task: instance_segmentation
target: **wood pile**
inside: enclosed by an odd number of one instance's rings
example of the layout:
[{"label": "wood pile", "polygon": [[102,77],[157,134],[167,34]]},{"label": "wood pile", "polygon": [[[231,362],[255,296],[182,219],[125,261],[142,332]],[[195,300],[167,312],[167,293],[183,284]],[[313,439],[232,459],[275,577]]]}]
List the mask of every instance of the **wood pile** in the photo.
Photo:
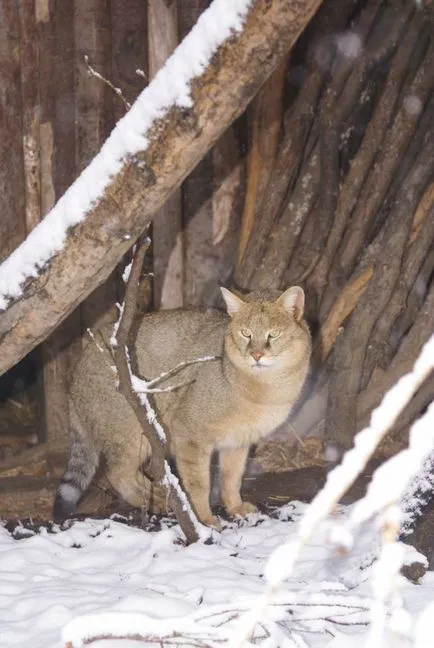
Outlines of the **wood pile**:
[{"label": "wood pile", "polygon": [[[307,315],[314,341],[312,372],[302,399],[289,425],[275,439],[259,448],[256,461],[268,470],[300,469],[315,464],[312,475],[324,477],[322,443],[339,451],[350,446],[355,432],[363,426],[386,390],[411,366],[434,327],[434,9],[409,0],[389,3],[384,0],[326,0],[296,45],[259,92],[243,117],[230,127],[160,211],[153,221],[154,306],[165,307],[193,304],[218,304],[219,283],[243,290],[281,288],[300,283],[307,292]],[[7,15],[8,39],[19,33],[22,40],[21,69],[15,48],[7,47],[9,81],[21,75],[22,93],[10,105],[7,115],[12,125],[12,107],[22,122],[23,133],[12,130],[3,148],[10,156],[0,169],[2,196],[15,210],[0,225],[2,258],[21,241],[97,151],[112,125],[126,110],[107,87],[88,75],[82,56],[88,52],[92,64],[133,100],[145,82],[134,71],[140,67],[151,77],[208,4],[207,0],[149,4],[149,12],[139,0],[129,0],[135,11],[125,12],[121,1],[111,2],[111,20],[100,0],[51,16],[31,14],[32,1],[22,0],[18,22],[11,9]],[[39,361],[43,371],[46,446],[25,451],[21,463],[9,460],[0,467],[0,497],[9,511],[49,510],[68,429],[67,382],[81,345],[80,336],[84,328],[98,325],[120,292],[115,275],[80,306],[42,346]],[[434,396],[434,375],[418,391],[380,451],[386,457],[405,445],[408,429]],[[65,97],[72,97],[75,119],[65,119]],[[14,195],[8,195],[6,171],[13,169]],[[36,33],[40,45],[39,62],[33,48]],[[142,36],[148,28],[148,49]],[[84,27],[97,24],[96,32]]]},{"label": "wood pile", "polygon": [[[419,11],[413,3],[388,3],[372,0],[342,4],[327,2],[314,19],[301,41],[288,62],[289,79],[301,86],[284,110],[285,75],[279,69],[263,88],[251,108],[251,143],[248,164],[247,188],[235,282],[242,289],[283,288],[291,284],[301,284],[307,291],[307,313],[314,335],[314,354],[311,380],[293,424],[299,435],[324,433],[326,442],[347,449],[356,430],[363,426],[386,390],[404,373],[410,369],[422,346],[434,329],[434,26],[432,10]],[[403,433],[434,396],[434,375],[416,395],[388,441],[387,455],[403,443]]]}]

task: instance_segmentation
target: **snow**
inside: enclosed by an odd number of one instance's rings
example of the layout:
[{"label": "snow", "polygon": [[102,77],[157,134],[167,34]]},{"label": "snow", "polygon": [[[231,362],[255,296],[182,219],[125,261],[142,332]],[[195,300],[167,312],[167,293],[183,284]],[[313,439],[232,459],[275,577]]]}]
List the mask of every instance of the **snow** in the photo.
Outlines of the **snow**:
[{"label": "snow", "polygon": [[36,277],[49,260],[63,248],[69,230],[84,220],[87,214],[103,195],[111,180],[134,155],[146,149],[156,121],[164,116],[172,106],[192,107],[190,90],[192,81],[203,73],[216,51],[232,34],[241,30],[253,0],[214,0],[208,9],[202,13],[197,23],[152,81],[142,92],[126,115],[120,120],[98,154],[60,199],[39,225],[31,232],[23,243],[0,265],[0,310],[5,309],[10,300],[22,294],[22,286],[28,278]]},{"label": "snow", "polygon": [[354,59],[360,56],[363,48],[363,44],[361,38],[357,33],[350,31],[346,31],[346,32],[339,34],[335,37],[337,47],[340,53],[345,57],[350,59]]},{"label": "snow", "polygon": [[[300,648],[343,648],[349,646],[426,648],[431,645],[434,628],[431,601],[434,596],[434,573],[428,571],[416,586],[399,574],[401,565],[427,561],[416,550],[395,540],[402,517],[399,503],[411,510],[412,499],[401,495],[426,458],[432,448],[433,406],[411,427],[409,448],[387,462],[377,471],[365,496],[349,508],[336,505],[341,493],[360,470],[371,451],[431,369],[434,362],[434,335],[423,349],[413,369],[390,390],[371,418],[371,426],[357,436],[354,448],[348,452],[323,489],[310,505],[294,502],[276,510],[272,517],[259,513],[231,523],[224,522],[221,534],[204,528],[199,542],[185,547],[181,529],[167,520],[157,532],[127,526],[116,519],[77,521],[64,530],[56,526],[31,534],[18,525],[13,535],[0,525],[0,644],[2,648],[30,645],[34,648],[78,648],[90,641],[99,648],[126,648],[130,645],[186,645],[202,648],[225,644],[231,648],[259,644],[264,648],[291,647]],[[168,465],[165,475],[175,485]],[[113,641],[106,637],[110,634],[121,637]]]},{"label": "snow", "polygon": [[[233,646],[242,615],[264,596],[264,568],[267,560],[279,545],[295,534],[297,525],[307,508],[305,504],[293,503],[283,507],[271,518],[262,514],[254,514],[246,521],[226,524],[221,534],[214,534],[214,544],[198,543],[184,547],[179,527],[165,523],[159,532],[151,532],[128,526],[115,519],[77,521],[65,531],[54,525],[52,533],[41,527],[40,532],[23,539],[17,539],[0,525],[0,647],[7,648],[30,645],[34,648],[62,648],[68,640],[76,648],[87,638],[107,636],[110,631],[121,636],[140,634],[167,638],[167,643],[178,644],[171,635],[178,633],[188,636],[193,646],[203,640],[212,647],[223,642]],[[333,648],[348,645],[349,636],[353,645],[361,638],[366,638],[370,609],[372,567],[359,569],[377,531],[371,528],[352,556],[335,556],[321,533],[312,542],[307,544],[290,580],[282,586],[256,630],[256,640],[265,640],[266,632],[271,634],[276,642],[281,632],[279,645]],[[407,607],[414,617],[434,596],[434,574],[428,573],[417,586],[406,581],[402,590]],[[115,643],[99,638],[98,647],[144,645],[137,641],[119,640]],[[344,525],[352,509],[341,507],[336,514],[337,521]],[[399,544],[399,552],[417,553]]]}]

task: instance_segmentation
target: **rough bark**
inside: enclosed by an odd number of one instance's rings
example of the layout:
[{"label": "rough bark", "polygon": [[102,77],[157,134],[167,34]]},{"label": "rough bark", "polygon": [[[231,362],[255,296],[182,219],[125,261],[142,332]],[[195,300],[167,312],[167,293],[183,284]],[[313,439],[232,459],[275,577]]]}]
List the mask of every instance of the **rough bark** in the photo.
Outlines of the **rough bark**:
[{"label": "rough bark", "polygon": [[260,217],[260,206],[263,194],[271,178],[278,150],[281,133],[284,84],[286,71],[286,62],[284,59],[261,89],[249,108],[248,115],[250,130],[250,135],[249,139],[250,147],[247,166],[247,181],[245,201],[241,224],[240,239],[238,251],[238,264],[242,260],[252,230],[255,217]]},{"label": "rough bark", "polygon": [[[43,21],[37,23],[39,34],[39,93],[41,160],[41,188],[39,217],[42,219],[52,207],[55,200],[59,198],[76,177],[75,162],[74,155],[65,155],[65,150],[75,150],[75,134],[76,112],[74,104],[69,99],[73,95],[75,82],[74,73],[75,48],[74,35],[71,25],[73,18],[73,6],[69,3],[61,12],[59,0],[50,2]],[[67,388],[70,368],[82,346],[77,334],[81,329],[80,312],[76,311],[63,321],[59,327],[47,338],[41,347],[42,375],[44,397],[43,438],[51,443],[60,442],[66,446],[69,442],[69,406],[67,396]]]},{"label": "rough bark", "polygon": [[[183,249],[181,191],[177,190],[154,216],[152,234],[153,253],[154,293],[154,307],[159,308],[173,308],[183,306]],[[167,3],[156,0],[151,0],[148,4],[148,37],[149,77],[152,79],[176,47],[178,43],[178,6],[176,2]]]},{"label": "rough bark", "polygon": [[[94,157],[109,133],[114,122],[112,101],[117,100],[116,95],[102,82],[89,74],[85,56],[92,67],[105,78],[111,78],[110,23],[106,0],[89,0],[85,3],[74,3],[75,71],[75,91],[72,95],[75,100],[75,173],[80,173]],[[80,310],[83,329],[90,328],[98,329],[110,316],[110,309],[116,301],[116,277],[112,276],[100,286],[83,303]]]},{"label": "rough bark", "polygon": [[47,336],[93,289],[106,278],[119,260],[148,224],[156,211],[209,149],[223,131],[241,112],[295,41],[320,4],[320,0],[306,0],[295,3],[277,0],[265,4],[257,0],[252,5],[244,29],[221,46],[202,75],[194,80],[191,87],[193,107],[186,110],[172,106],[153,129],[151,142],[146,150],[127,160],[119,173],[112,179],[103,196],[89,213],[85,221],[70,232],[64,248],[41,273],[39,277],[28,282],[21,298],[14,301],[0,317],[0,373],[4,372]]},{"label": "rough bark", "polygon": [[[243,288],[258,287],[257,275],[262,272],[266,273],[269,268],[264,260],[270,235],[275,232],[275,227],[286,227],[280,223],[285,217],[284,211],[287,204],[287,199],[300,172],[300,165],[303,160],[303,153],[315,120],[315,115],[329,67],[333,64],[334,51],[329,42],[332,34],[344,28],[349,15],[354,8],[355,2],[347,2],[344,9],[336,3],[324,7],[315,19],[311,39],[314,44],[312,55],[308,63],[310,69],[297,97],[285,116],[281,143],[274,166],[274,170],[258,208],[260,217],[255,218],[249,231],[247,246],[242,241],[242,248],[234,278],[237,285]],[[317,65],[320,58],[325,65]],[[285,209],[287,219],[289,210]]]},{"label": "rough bark", "polygon": [[1,72],[0,107],[0,229],[0,262],[23,240],[26,232],[25,213],[25,189],[23,169],[23,153],[21,123],[15,119],[17,114],[22,114],[22,100],[20,84],[20,24],[18,8],[14,0],[6,0],[0,3],[0,50]]},{"label": "rough bark", "polygon": [[406,246],[411,230],[413,214],[431,179],[434,167],[434,131],[426,133],[424,144],[415,163],[395,199],[395,207],[385,222],[384,237],[386,244],[382,254],[377,257],[372,278],[351,317],[347,329],[343,335],[339,336],[334,353],[333,370],[331,375],[327,409],[326,432],[327,441],[334,442],[343,448],[349,448],[356,428],[356,401],[361,385],[364,362],[370,336],[392,296],[398,280]]}]

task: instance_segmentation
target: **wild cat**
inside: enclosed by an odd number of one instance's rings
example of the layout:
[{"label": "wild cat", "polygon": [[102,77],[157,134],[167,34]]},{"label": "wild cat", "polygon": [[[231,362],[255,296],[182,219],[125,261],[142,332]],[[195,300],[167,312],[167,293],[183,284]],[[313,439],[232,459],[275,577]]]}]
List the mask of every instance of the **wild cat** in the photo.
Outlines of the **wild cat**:
[{"label": "wild cat", "polygon": [[[171,454],[195,512],[202,524],[217,526],[218,521],[210,509],[210,458],[215,449],[219,454],[219,478],[221,499],[229,515],[246,515],[256,510],[254,505],[241,499],[240,487],[250,446],[277,428],[287,417],[299,395],[307,375],[311,350],[309,329],[303,318],[305,293],[295,285],[281,294],[258,292],[241,297],[225,288],[221,288],[227,311],[205,308],[188,308],[157,312],[144,316],[139,327],[134,348],[139,373],[148,380],[184,361],[215,355],[219,360],[192,365],[182,370],[182,387],[155,396],[159,418],[168,433]],[[89,342],[76,368],[70,390],[72,446],[69,461],[56,495],[54,514],[56,519],[70,515],[95,474],[99,461],[103,458],[111,485],[131,506],[146,506],[149,499],[149,483],[141,471],[151,449],[130,406],[117,389],[109,340],[113,327],[101,329],[99,338],[106,341],[103,345]]]}]

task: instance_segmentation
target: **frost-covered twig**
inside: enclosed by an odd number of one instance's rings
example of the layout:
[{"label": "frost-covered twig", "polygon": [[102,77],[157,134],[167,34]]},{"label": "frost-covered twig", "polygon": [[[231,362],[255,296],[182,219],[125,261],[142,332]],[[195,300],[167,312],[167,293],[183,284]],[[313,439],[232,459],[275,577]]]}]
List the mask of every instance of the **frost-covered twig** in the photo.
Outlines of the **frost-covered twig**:
[{"label": "frost-covered twig", "polygon": [[[157,457],[152,457],[153,468],[150,468],[162,485],[166,487],[178,520],[188,542],[193,542],[199,539],[206,541],[212,534],[212,530],[206,527],[200,523],[191,507],[187,497],[180,484],[178,479],[173,473],[169,464],[164,458],[164,448],[167,443],[167,436],[163,427],[158,420],[156,413],[149,400],[147,393],[136,393],[137,397],[141,404],[146,409],[146,416],[147,420],[154,430],[161,445],[157,450]],[[155,469],[155,464],[158,462],[159,469]],[[133,380],[130,385],[133,387]],[[163,470],[160,469],[162,464]]]},{"label": "frost-covered twig", "polygon": [[[409,435],[409,447],[401,451],[382,464],[374,473],[365,496],[357,502],[352,510],[349,520],[350,527],[355,528],[359,526],[379,512],[400,501],[411,481],[415,477],[434,448],[434,401],[428,408],[425,414],[420,417],[411,427]],[[431,351],[434,361],[434,342],[427,351]]]},{"label": "frost-covered twig", "polygon": [[94,334],[92,330],[88,327],[86,330],[86,331],[91,339],[93,341],[97,348],[102,354],[104,351],[103,347],[98,343]]},{"label": "frost-covered twig", "polygon": [[175,385],[159,388],[155,386],[187,367],[200,363],[218,360],[222,356],[205,356],[193,360],[181,362],[171,369],[162,373],[157,377],[149,381],[143,380],[133,375],[131,377],[133,388],[137,394],[150,393],[162,393],[174,391],[193,382],[192,380],[188,380]]},{"label": "frost-covered twig", "polygon": [[[251,601],[245,600],[241,603],[201,607],[185,617],[154,619],[143,614],[119,613],[92,615],[78,617],[67,624],[62,633],[63,642],[73,648],[78,648],[102,637],[118,638],[133,637],[140,638],[149,643],[158,643],[161,647],[167,645],[217,646],[223,643],[227,645],[232,636],[234,625],[249,607]],[[369,618],[369,599],[358,596],[348,596],[343,594],[314,592],[307,594],[296,592],[286,592],[279,596],[272,606],[270,615],[262,620],[254,641],[266,640],[279,636],[279,645],[284,645],[304,648],[308,645],[301,636],[305,631],[307,622],[317,622],[324,626],[332,623],[344,626],[367,625]],[[291,617],[292,625],[282,624],[281,620]]]},{"label": "frost-covered twig", "polygon": [[263,615],[266,608],[272,601],[281,583],[290,576],[303,548],[318,527],[333,510],[343,495],[361,472],[379,444],[419,387],[434,368],[434,334],[423,348],[414,366],[413,371],[402,377],[385,395],[380,405],[372,414],[369,426],[356,435],[353,448],[345,454],[340,465],[329,473],[325,486],[314,499],[300,522],[296,539],[280,546],[271,556],[267,564],[265,572],[268,583],[266,590],[242,619],[231,641],[232,646],[242,646],[251,635],[257,622]]},{"label": "frost-covered twig", "polygon": [[421,353],[414,366],[413,371],[404,376],[387,392],[378,408],[372,414],[369,426],[356,435],[353,448],[346,452],[340,465],[328,474],[325,486],[314,499],[300,522],[297,540],[281,547],[271,556],[267,569],[267,577],[270,585],[277,585],[289,576],[296,561],[303,547],[319,524],[331,513],[341,498],[364,468],[379,444],[419,387],[434,368],[434,335],[422,349]]},{"label": "frost-covered twig", "polygon": [[94,77],[101,81],[109,87],[122,101],[127,111],[131,108],[131,104],[127,101],[121,89],[115,86],[106,78],[94,69],[89,62],[89,58],[88,55],[84,55],[84,59],[89,75]]},{"label": "frost-covered twig", "polygon": [[[383,529],[382,536],[383,542],[379,558],[374,570],[373,587],[374,591],[373,618],[366,648],[374,648],[381,643],[386,623],[387,604],[394,598],[395,607],[399,607],[401,616],[406,616],[398,590],[399,573],[403,563],[403,547],[396,542],[401,524],[401,512],[396,504],[402,499],[407,486],[416,475],[432,451],[434,444],[434,401],[425,414],[411,426],[409,438],[409,447],[388,460],[376,470],[365,496],[354,506],[347,525],[352,533],[370,518],[380,513],[380,522]],[[431,351],[434,355],[434,346]]]},{"label": "frost-covered twig", "polygon": [[192,360],[180,362],[171,369],[165,372],[163,372],[157,377],[147,382],[147,386],[152,388],[154,387],[165,379],[174,375],[183,369],[192,365],[205,362],[214,361],[221,359],[221,356],[204,356]]},{"label": "frost-covered twig", "polygon": [[374,597],[371,608],[371,621],[365,648],[377,648],[383,644],[383,637],[389,611],[388,605],[392,597],[394,598],[395,608],[394,612],[404,618],[409,614],[404,610],[403,603],[398,591],[398,582],[401,577],[400,572],[404,558],[404,546],[396,541],[396,537],[399,531],[399,512],[396,507],[391,507],[382,515],[382,545],[378,559],[373,568],[372,586]]},{"label": "frost-covered twig", "polygon": [[[145,393],[140,398],[133,390],[131,377],[132,375],[128,350],[128,338],[136,308],[138,283],[146,251],[150,243],[148,237],[142,237],[136,247],[135,254],[125,293],[125,300],[120,310],[120,316],[116,332],[112,337],[115,343],[112,348],[119,381],[118,389],[124,396],[134,412],[150,445],[151,453],[151,460],[147,471],[155,482],[164,484],[169,483],[169,496],[174,512],[188,543],[197,541],[200,536],[198,530],[201,526],[193,513],[178,496],[179,489],[175,489],[170,482],[167,482],[165,455],[166,434],[156,420],[156,416]],[[142,404],[143,397],[145,399],[146,413],[143,409]]]}]

